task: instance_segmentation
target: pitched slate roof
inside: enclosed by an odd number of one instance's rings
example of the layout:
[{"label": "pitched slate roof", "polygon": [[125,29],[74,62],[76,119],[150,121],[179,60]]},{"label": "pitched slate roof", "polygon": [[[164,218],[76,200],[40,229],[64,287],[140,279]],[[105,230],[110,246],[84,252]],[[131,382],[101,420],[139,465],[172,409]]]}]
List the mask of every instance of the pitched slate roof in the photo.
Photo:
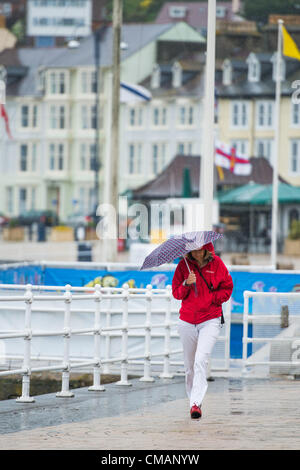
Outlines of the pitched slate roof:
[{"label": "pitched slate roof", "polygon": [[[12,90],[8,87],[6,94],[16,96],[32,96],[39,95],[36,85],[37,75],[37,71],[39,67],[64,67],[93,66],[95,62],[94,55],[94,34],[80,41],[80,46],[75,49],[70,49],[66,47],[43,48],[27,47],[4,51],[0,55],[0,65],[4,65],[7,69],[14,66],[25,67],[29,70],[26,76]],[[156,39],[164,33],[173,28],[174,24],[170,23],[168,24],[124,24],[122,27],[122,41],[128,45],[127,49],[124,49],[121,54],[121,60],[125,60],[140,49]],[[100,63],[102,67],[108,67],[112,65],[113,30],[110,26],[105,29],[100,42]]]},{"label": "pitched slate roof", "polygon": [[[161,173],[157,177],[145,184],[131,191],[132,199],[142,199],[146,200],[157,199],[164,199],[172,197],[181,197],[183,186],[183,175],[185,167],[189,169],[191,178],[192,197],[198,197],[199,193],[200,167],[200,161],[201,157],[177,155]],[[259,184],[272,184],[273,172],[272,168],[267,160],[263,157],[252,157],[250,159],[252,166],[252,173],[248,176],[242,176],[233,174],[228,169],[223,169],[224,179],[221,181],[215,166],[215,176],[218,187],[234,187],[244,185],[252,181]],[[280,176],[279,181],[286,183]]]},{"label": "pitched slate roof", "polygon": [[[273,69],[271,59],[274,53],[256,53],[255,56],[259,61],[261,66],[261,78],[259,82],[252,82],[248,81],[248,67],[246,61],[240,60],[232,60],[230,61],[232,68],[232,85],[224,85],[222,84],[217,87],[217,96],[221,98],[239,98],[268,97],[270,98],[275,96],[276,84],[273,78]],[[285,96],[289,96],[295,91],[291,86],[294,80],[299,79],[300,67],[300,61],[285,57],[286,73],[286,80],[281,83],[281,94]]]}]

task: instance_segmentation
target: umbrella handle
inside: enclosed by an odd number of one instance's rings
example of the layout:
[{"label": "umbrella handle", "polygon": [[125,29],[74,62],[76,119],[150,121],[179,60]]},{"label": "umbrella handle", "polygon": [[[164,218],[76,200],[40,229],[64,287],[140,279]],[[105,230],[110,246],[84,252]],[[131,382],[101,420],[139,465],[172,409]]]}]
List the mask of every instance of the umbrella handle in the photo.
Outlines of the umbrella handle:
[{"label": "umbrella handle", "polygon": [[[186,258],[184,257],[186,256],[183,257],[187,266],[189,273],[191,273],[191,271],[188,263],[187,262]],[[198,296],[198,292],[197,290],[196,283],[193,283],[195,291],[195,295]]]}]

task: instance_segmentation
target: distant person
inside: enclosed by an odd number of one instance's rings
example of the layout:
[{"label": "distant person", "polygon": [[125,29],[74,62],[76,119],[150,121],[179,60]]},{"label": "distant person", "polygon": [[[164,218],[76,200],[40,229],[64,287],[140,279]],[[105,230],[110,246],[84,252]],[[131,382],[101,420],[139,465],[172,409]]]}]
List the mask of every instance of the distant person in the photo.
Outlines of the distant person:
[{"label": "distant person", "polygon": [[[175,298],[182,301],[180,311],[178,330],[183,347],[186,389],[190,402],[190,415],[192,419],[202,418],[202,404],[207,388],[207,368],[210,356],[224,321],[222,310],[222,304],[230,298],[233,288],[232,278],[222,260],[215,254],[213,244],[209,243],[200,249],[191,251],[186,258],[180,261],[175,271],[172,283],[172,291]],[[190,273],[186,263],[190,266]]]}]

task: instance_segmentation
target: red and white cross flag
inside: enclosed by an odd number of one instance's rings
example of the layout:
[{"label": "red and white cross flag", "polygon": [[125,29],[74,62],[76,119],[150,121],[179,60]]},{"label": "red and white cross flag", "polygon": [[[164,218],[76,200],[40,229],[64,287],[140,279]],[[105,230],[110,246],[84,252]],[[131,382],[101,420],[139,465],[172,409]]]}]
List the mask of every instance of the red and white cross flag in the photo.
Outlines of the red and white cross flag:
[{"label": "red and white cross flag", "polygon": [[235,148],[223,143],[217,142],[215,148],[215,165],[230,170],[233,174],[246,176],[251,174],[252,168],[252,164],[251,166],[250,160],[243,157],[237,156]]}]

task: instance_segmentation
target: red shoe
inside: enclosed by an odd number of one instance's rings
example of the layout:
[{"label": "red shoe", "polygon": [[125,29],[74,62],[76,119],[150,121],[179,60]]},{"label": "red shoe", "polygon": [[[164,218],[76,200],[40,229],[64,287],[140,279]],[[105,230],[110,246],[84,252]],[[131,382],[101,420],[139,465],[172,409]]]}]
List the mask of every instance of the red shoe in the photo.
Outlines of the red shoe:
[{"label": "red shoe", "polygon": [[195,404],[194,404],[191,409],[190,412],[192,420],[193,419],[197,419],[201,418],[202,414],[201,408],[199,407]]}]

